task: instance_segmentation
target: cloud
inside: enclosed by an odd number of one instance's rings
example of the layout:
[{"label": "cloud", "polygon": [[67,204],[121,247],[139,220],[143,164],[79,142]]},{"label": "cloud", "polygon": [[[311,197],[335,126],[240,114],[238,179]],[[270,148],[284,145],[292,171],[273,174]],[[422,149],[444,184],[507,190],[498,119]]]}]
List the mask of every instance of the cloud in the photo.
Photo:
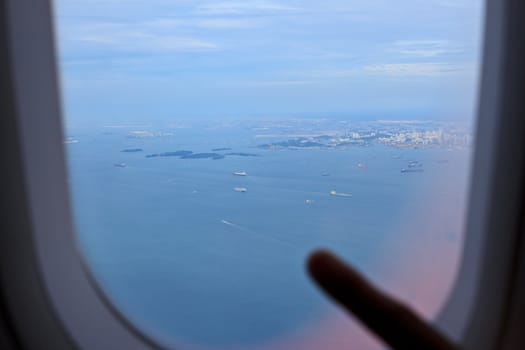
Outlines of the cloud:
[{"label": "cloud", "polygon": [[197,13],[203,15],[241,15],[267,13],[286,12],[297,10],[297,8],[291,7],[268,1],[232,1],[230,2],[210,3],[201,5],[197,7]]},{"label": "cloud", "polygon": [[314,78],[326,79],[333,78],[345,78],[353,76],[355,76],[359,73],[358,69],[336,69],[332,70],[322,70],[309,72],[307,75]]},{"label": "cloud", "polygon": [[[438,1],[437,4],[444,7],[457,8],[468,8],[468,7],[473,5],[472,2],[473,1],[461,1],[455,0],[453,1]],[[479,1],[474,1],[474,3],[479,3]]]},{"label": "cloud", "polygon": [[252,18],[233,18],[216,17],[212,18],[194,18],[190,19],[176,18],[160,18],[143,23],[151,28],[162,30],[173,30],[179,28],[193,28],[214,29],[245,28],[251,28],[260,26],[262,22],[260,20]]},{"label": "cloud", "polygon": [[363,77],[370,76],[397,77],[436,77],[457,74],[465,72],[471,72],[475,69],[475,64],[459,64],[444,62],[411,62],[409,63],[383,63],[362,65],[351,68],[313,71],[305,73],[295,73],[314,80],[327,80],[342,79]]},{"label": "cloud", "polygon": [[259,26],[261,22],[257,20],[253,19],[242,19],[220,18],[214,18],[210,19],[202,19],[193,21],[188,25],[191,25],[202,28],[212,28],[216,29],[225,28],[249,28]]},{"label": "cloud", "polygon": [[69,31],[64,33],[61,38],[64,51],[68,53],[85,52],[95,53],[99,56],[108,53],[129,53],[152,54],[175,52],[191,52],[214,51],[220,49],[220,45],[215,42],[201,38],[196,35],[162,28],[166,23],[159,21],[151,22],[104,22],[84,23],[71,27]]},{"label": "cloud", "polygon": [[443,55],[460,53],[463,51],[461,46],[448,40],[400,40],[400,41],[393,42],[389,51],[391,51],[405,56],[420,57],[435,57]]},{"label": "cloud", "polygon": [[362,68],[364,73],[376,75],[383,75],[397,77],[431,77],[447,75],[467,70],[467,68],[463,66],[445,63],[435,63],[397,63],[379,64],[367,65]]},{"label": "cloud", "polygon": [[206,51],[215,50],[219,48],[217,44],[207,41],[189,37],[183,37],[164,35],[156,35],[145,32],[136,31],[134,32],[124,32],[99,35],[87,35],[77,38],[80,42],[97,45],[103,48],[107,48],[116,51],[135,52],[154,53],[176,51]]},{"label": "cloud", "polygon": [[264,81],[249,83],[248,85],[252,86],[265,87],[270,87],[289,86],[293,86],[308,85],[313,83],[312,81],[302,80],[277,80],[275,81]]}]

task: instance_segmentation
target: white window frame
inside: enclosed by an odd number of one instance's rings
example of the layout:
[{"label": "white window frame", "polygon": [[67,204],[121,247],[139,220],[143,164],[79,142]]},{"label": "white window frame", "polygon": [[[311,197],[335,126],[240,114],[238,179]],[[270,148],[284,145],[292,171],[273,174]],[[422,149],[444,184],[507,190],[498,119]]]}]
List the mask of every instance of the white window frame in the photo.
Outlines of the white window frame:
[{"label": "white window frame", "polygon": [[[1,121],[0,150],[7,153],[7,164],[2,164],[0,209],[5,218],[0,225],[0,315],[9,325],[14,342],[24,349],[48,348],[57,350],[74,348],[103,350],[124,349],[152,349],[165,348],[167,344],[160,344],[130,323],[108,300],[92,278],[75,240],[68,191],[55,51],[54,46],[51,5],[49,0],[0,0],[0,101]],[[525,18],[525,2],[520,0],[487,0],[485,38],[482,77],[465,247],[457,283],[437,320],[439,326],[468,349],[511,349],[522,340],[519,322],[523,320],[523,294],[525,264],[523,235],[525,159],[525,108],[519,96],[525,89],[522,65],[525,61],[523,42],[519,42]]]}]

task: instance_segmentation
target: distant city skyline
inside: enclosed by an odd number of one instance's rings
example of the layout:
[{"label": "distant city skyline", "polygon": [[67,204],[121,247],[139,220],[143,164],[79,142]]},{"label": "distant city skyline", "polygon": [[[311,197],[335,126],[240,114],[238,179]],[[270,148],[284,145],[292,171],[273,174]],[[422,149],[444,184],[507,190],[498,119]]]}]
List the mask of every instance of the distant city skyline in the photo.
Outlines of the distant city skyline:
[{"label": "distant city skyline", "polygon": [[65,112],[67,123],[97,124],[133,122],[166,123],[178,118],[230,118],[286,116],[345,115],[363,119],[470,119],[475,108],[482,26],[482,0],[401,0],[394,3],[385,0],[271,1],[235,1],[101,0],[83,1],[57,0],[55,13]]}]

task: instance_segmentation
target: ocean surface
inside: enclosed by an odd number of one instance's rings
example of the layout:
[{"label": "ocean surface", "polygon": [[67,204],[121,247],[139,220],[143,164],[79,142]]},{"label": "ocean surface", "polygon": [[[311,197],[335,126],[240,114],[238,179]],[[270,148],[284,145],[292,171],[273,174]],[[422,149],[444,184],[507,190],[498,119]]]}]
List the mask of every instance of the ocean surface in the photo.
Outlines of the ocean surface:
[{"label": "ocean surface", "polygon": [[[334,315],[337,320],[344,316],[312,284],[305,272],[305,259],[314,248],[321,247],[332,249],[383,286],[410,302],[430,319],[440,308],[454,280],[457,262],[461,252],[464,211],[467,191],[470,150],[400,149],[379,145],[338,150],[261,150],[254,146],[270,141],[256,137],[255,132],[244,129],[174,129],[170,135],[147,138],[129,138],[125,128],[101,129],[70,129],[67,134],[80,142],[66,145],[69,165],[70,184],[79,246],[94,276],[110,300],[133,324],[164,345],[194,349],[305,348],[302,343],[312,343],[328,335],[321,324]],[[232,148],[218,153],[238,152],[257,153],[257,157],[227,156],[223,159],[180,159],[176,157],[145,158],[147,154],[185,150],[207,153],[216,148]],[[410,159],[423,163],[423,173],[401,173]],[[329,196],[331,190],[353,194],[349,198]],[[330,337],[331,348],[346,345],[345,341]],[[121,150],[141,147],[143,152],[125,153]],[[233,171],[247,171],[248,177],[234,176]],[[246,187],[247,193],[234,192],[234,187]],[[357,168],[359,162],[367,168]]]}]

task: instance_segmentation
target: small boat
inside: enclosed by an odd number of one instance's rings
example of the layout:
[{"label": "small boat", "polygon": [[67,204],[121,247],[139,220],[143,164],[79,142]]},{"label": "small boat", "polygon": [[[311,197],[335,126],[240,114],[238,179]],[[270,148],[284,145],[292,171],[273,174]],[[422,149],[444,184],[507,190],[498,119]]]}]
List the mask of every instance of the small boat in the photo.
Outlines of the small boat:
[{"label": "small boat", "polygon": [[405,173],[417,173],[424,172],[424,169],[420,168],[405,168],[400,170],[402,171],[400,172]]},{"label": "small boat", "polygon": [[330,174],[328,173],[322,173],[321,175],[324,177],[330,176]]},{"label": "small boat", "polygon": [[69,137],[64,140],[64,144],[74,144],[79,142],[78,140],[70,137]]},{"label": "small boat", "polygon": [[115,167],[123,168],[127,166],[126,163],[115,163],[114,166]]},{"label": "small boat", "polygon": [[358,163],[356,167],[360,169],[367,169],[368,167],[367,165],[360,163]]},{"label": "small boat", "polygon": [[333,190],[334,191],[330,191],[329,194],[333,196],[344,197],[352,197],[352,194],[343,193],[339,193]]},{"label": "small boat", "polygon": [[237,171],[232,173],[234,174],[232,175],[239,176],[246,176],[248,175],[246,171]]},{"label": "small boat", "polygon": [[247,192],[247,188],[243,187],[235,187],[234,190],[235,192],[239,192],[242,193]]},{"label": "small boat", "polygon": [[408,164],[408,168],[412,168],[421,167],[423,166],[423,164],[417,161],[412,161],[414,162],[409,162]]},{"label": "small boat", "polygon": [[309,205],[310,205],[314,203],[316,201],[309,199],[308,199],[304,202]]}]

